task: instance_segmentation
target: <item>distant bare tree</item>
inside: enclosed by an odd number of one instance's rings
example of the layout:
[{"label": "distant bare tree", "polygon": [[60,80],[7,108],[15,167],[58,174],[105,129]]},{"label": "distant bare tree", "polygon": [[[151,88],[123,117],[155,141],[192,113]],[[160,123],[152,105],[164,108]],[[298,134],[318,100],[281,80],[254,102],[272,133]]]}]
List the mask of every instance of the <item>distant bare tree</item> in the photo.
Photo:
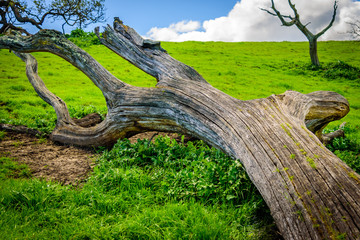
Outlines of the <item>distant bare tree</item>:
[{"label": "distant bare tree", "polygon": [[46,18],[57,20],[63,23],[62,28],[64,33],[64,25],[75,26],[81,28],[85,27],[89,24],[97,22],[101,22],[105,20],[104,0],[55,0],[49,1],[29,0],[25,1],[13,0],[0,0],[0,34],[4,33],[10,29],[19,31],[28,35],[31,34],[25,29],[21,28],[21,25],[27,24],[31,24],[39,29],[40,29]]},{"label": "distant bare tree", "polygon": [[[312,34],[307,27],[310,23],[308,23],[304,25],[300,20],[300,16],[296,8],[295,9],[295,4],[292,3],[291,0],[288,0],[289,5],[293,11],[294,15],[295,16],[287,15],[282,15],[276,8],[273,0],[271,0],[272,5],[271,8],[273,11],[265,9],[262,8],[261,10],[265,11],[270,14],[278,17],[283,25],[289,27],[295,25],[307,38],[309,42],[310,54],[312,64],[318,66],[320,65],[317,52],[317,39],[324,34],[327,30],[331,28],[335,20],[337,8],[338,8],[337,1],[334,1],[334,5],[333,7],[334,9],[332,18],[330,22],[323,30],[316,34]],[[289,18],[289,21],[284,20]]]},{"label": "distant bare tree", "polygon": [[349,33],[353,36],[352,37],[356,39],[360,39],[360,20],[356,20],[355,22],[349,22],[347,23],[351,26],[351,30],[347,32]]}]

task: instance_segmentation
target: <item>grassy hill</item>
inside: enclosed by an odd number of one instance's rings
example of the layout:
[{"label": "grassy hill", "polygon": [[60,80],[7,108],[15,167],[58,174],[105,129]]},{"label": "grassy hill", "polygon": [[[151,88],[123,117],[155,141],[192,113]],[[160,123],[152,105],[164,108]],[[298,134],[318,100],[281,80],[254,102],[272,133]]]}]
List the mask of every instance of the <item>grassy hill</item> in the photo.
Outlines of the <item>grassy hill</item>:
[{"label": "grassy hill", "polygon": [[[195,68],[207,80],[215,87],[236,98],[245,100],[266,97],[272,94],[280,94],[287,90],[293,90],[305,93],[321,90],[335,91],[346,97],[351,104],[351,111],[342,121],[348,122],[355,127],[360,125],[360,83],[359,68],[352,68],[360,65],[360,42],[353,41],[339,42],[319,42],[319,56],[322,63],[322,69],[312,69],[309,64],[308,43],[302,42],[287,42],[229,43],[207,42],[161,43],[163,47],[175,58]],[[24,69],[25,64],[20,61],[15,55],[5,50],[1,50],[0,69],[1,88],[0,97],[1,106],[0,113],[1,122],[11,121],[15,123],[20,122],[32,127],[40,127],[30,119],[25,119],[21,116],[34,116],[35,120],[50,118],[42,115],[50,115],[54,113],[37,95],[27,80]],[[50,90],[65,100],[70,108],[81,109],[95,109],[106,113],[104,100],[101,93],[84,74],[57,56],[46,53],[35,53],[39,63],[39,73]],[[156,80],[122,59],[102,45],[84,47],[89,53],[116,76],[127,83],[137,86],[151,87],[156,85]],[[340,123],[332,123],[332,128]]]},{"label": "grassy hill", "polygon": [[[111,150],[102,150],[93,174],[80,190],[69,187],[29,178],[11,179],[6,173],[8,164],[14,172],[16,168],[6,156],[0,155],[0,236],[9,236],[4,239],[25,238],[45,239],[49,238],[72,239],[179,239],[272,239],[276,230],[264,202],[239,163],[200,142],[183,145],[166,138],[158,138],[154,144],[143,140],[133,145],[126,141],[121,141]],[[309,65],[308,42],[286,42],[230,43],[208,42],[161,43],[163,47],[175,58],[193,67],[214,86],[232,96],[243,100],[266,97],[272,94],[280,94],[287,90],[293,90],[305,93],[321,90],[335,91],[347,97],[352,111],[342,120],[330,124],[326,131],[331,131],[344,121],[348,122],[345,129],[347,140],[337,140],[329,147],[353,168],[360,172],[360,69],[360,42],[320,42],[318,48],[322,67],[315,69]],[[26,78],[24,62],[8,51],[0,50],[0,123],[22,124],[49,133],[55,127],[56,119],[54,110],[39,98]],[[106,106],[101,91],[81,72],[57,56],[46,53],[34,53],[39,63],[39,73],[48,88],[66,102],[73,117],[81,117],[92,112],[106,113]],[[137,86],[154,87],[156,80],[142,72],[100,44],[83,47],[88,52],[113,74],[127,83]]]}]

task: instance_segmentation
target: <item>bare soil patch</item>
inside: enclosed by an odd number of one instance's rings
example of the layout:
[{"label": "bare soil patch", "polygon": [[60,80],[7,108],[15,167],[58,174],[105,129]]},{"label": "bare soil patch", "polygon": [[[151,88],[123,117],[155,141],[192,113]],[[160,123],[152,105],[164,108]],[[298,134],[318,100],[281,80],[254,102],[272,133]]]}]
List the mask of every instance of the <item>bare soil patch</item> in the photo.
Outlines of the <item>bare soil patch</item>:
[{"label": "bare soil patch", "polygon": [[[18,162],[27,164],[31,170],[33,177],[35,177],[58,182],[65,185],[77,185],[85,181],[94,167],[97,155],[94,149],[76,147],[55,143],[48,139],[42,139],[27,133],[21,133],[10,131],[6,131],[6,135],[0,142],[0,157],[8,157]],[[138,139],[152,139],[158,135],[168,135],[172,138],[179,138],[179,135],[175,134],[152,132],[145,132],[131,137],[130,140],[133,144]]]},{"label": "bare soil patch", "polygon": [[93,168],[96,156],[94,151],[89,149],[80,148],[72,146],[59,145],[47,139],[40,139],[31,135],[23,133],[10,132],[6,132],[6,135],[0,143],[0,156],[4,156],[9,157],[18,162],[27,164],[31,170],[33,177],[42,178],[49,180],[56,181],[65,185],[70,184],[76,185],[85,180],[92,168]]}]

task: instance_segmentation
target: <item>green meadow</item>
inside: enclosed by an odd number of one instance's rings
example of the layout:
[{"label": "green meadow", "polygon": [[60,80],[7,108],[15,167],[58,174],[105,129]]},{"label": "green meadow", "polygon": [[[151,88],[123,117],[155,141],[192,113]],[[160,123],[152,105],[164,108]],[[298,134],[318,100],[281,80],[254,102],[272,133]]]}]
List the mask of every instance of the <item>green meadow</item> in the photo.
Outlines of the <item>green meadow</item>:
[{"label": "green meadow", "polygon": [[[128,140],[119,141],[111,150],[97,149],[99,154],[94,171],[83,186],[63,186],[58,183],[35,179],[27,167],[16,163],[0,152],[0,238],[5,239],[239,239],[277,239],[276,230],[266,205],[239,162],[231,159],[219,151],[209,147],[201,141],[180,143],[165,137],[158,137],[153,144],[144,139],[132,145]],[[193,67],[209,82],[215,87],[236,98],[244,100],[261,98],[291,90],[307,93],[322,90],[338,92],[348,99],[351,109],[345,118],[329,125],[324,132],[335,131],[342,122],[347,122],[345,129],[346,139],[337,139],[327,147],[359,173],[360,167],[360,42],[350,41],[342,42],[319,42],[318,50],[321,67],[315,68],[311,66],[308,54],[308,42],[248,42],[234,43],[206,42],[162,43],[162,47],[175,58]],[[50,134],[56,123],[55,111],[38,97],[26,77],[24,63],[8,50],[0,50],[0,123],[24,125]],[[106,104],[101,92],[84,74],[59,57],[46,53],[33,53],[39,64],[39,74],[48,88],[66,102],[73,117],[81,117],[94,111],[106,115]],[[126,83],[143,87],[155,87],[156,80],[130,64],[103,46],[87,44],[83,48],[113,74]],[[0,131],[0,140],[7,134]]]},{"label": "green meadow", "polygon": [[[293,90],[305,93],[321,90],[334,91],[339,93],[347,98],[351,106],[351,112],[342,120],[355,127],[360,126],[360,82],[359,78],[360,54],[360,42],[356,41],[338,42],[319,42],[319,55],[322,65],[322,69],[312,69],[309,63],[308,48],[308,42],[261,42],[229,43],[207,42],[162,43],[163,47],[175,58],[195,68],[209,82],[215,87],[236,98],[244,100],[267,97],[273,94],[280,94],[288,90]],[[6,50],[1,50],[0,78],[1,82],[0,97],[1,106],[0,111],[0,122],[7,123],[22,124],[35,128],[42,128],[51,127],[42,131],[50,132],[56,120],[53,109],[40,99],[27,80],[25,72],[25,64],[13,54]],[[34,53],[39,63],[39,73],[48,88],[66,102],[74,117],[81,111],[98,111],[104,114],[106,110],[105,102],[102,94],[83,73],[58,57],[47,53]],[[151,87],[155,86],[156,80],[122,59],[102,45],[92,45],[83,48],[89,53],[114,75],[125,82],[136,86]],[[329,124],[332,128],[340,124],[340,122]],[[359,132],[355,130],[356,138],[360,139]]]}]

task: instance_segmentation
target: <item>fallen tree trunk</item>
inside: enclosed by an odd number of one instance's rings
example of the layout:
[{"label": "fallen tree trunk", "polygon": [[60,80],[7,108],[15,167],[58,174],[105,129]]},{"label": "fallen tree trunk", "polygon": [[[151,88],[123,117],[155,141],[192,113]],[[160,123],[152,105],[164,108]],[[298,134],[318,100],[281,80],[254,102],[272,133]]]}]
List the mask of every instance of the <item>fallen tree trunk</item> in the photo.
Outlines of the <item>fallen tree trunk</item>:
[{"label": "fallen tree trunk", "polygon": [[[153,130],[183,133],[200,139],[241,161],[250,177],[265,200],[278,227],[285,239],[360,239],[360,181],[358,175],[325,147],[321,142],[323,128],[331,121],[339,119],[348,114],[349,106],[347,100],[337,93],[323,91],[306,94],[291,91],[261,99],[243,101],[233,98],[214,88],[204,80],[200,74],[190,67],[173,59],[160,47],[160,43],[142,39],[132,28],[124,25],[119,21],[115,21],[113,28],[108,26],[100,39],[102,43],[133,64],[157,79],[159,83],[153,88],[143,88],[131,86],[114,77],[88,54],[67,40],[59,32],[43,30],[31,37],[17,36],[5,36],[0,38],[0,48],[12,49],[26,64],[27,76],[41,98],[55,108],[58,120],[56,127],[52,133],[52,139],[60,142],[85,146],[112,145],[118,138],[129,137],[137,133]],[[82,71],[101,89],[107,102],[108,112],[105,120],[96,125],[85,128],[80,126],[70,117],[65,102],[47,90],[37,73],[37,62],[28,52],[47,51],[64,58]]]}]

